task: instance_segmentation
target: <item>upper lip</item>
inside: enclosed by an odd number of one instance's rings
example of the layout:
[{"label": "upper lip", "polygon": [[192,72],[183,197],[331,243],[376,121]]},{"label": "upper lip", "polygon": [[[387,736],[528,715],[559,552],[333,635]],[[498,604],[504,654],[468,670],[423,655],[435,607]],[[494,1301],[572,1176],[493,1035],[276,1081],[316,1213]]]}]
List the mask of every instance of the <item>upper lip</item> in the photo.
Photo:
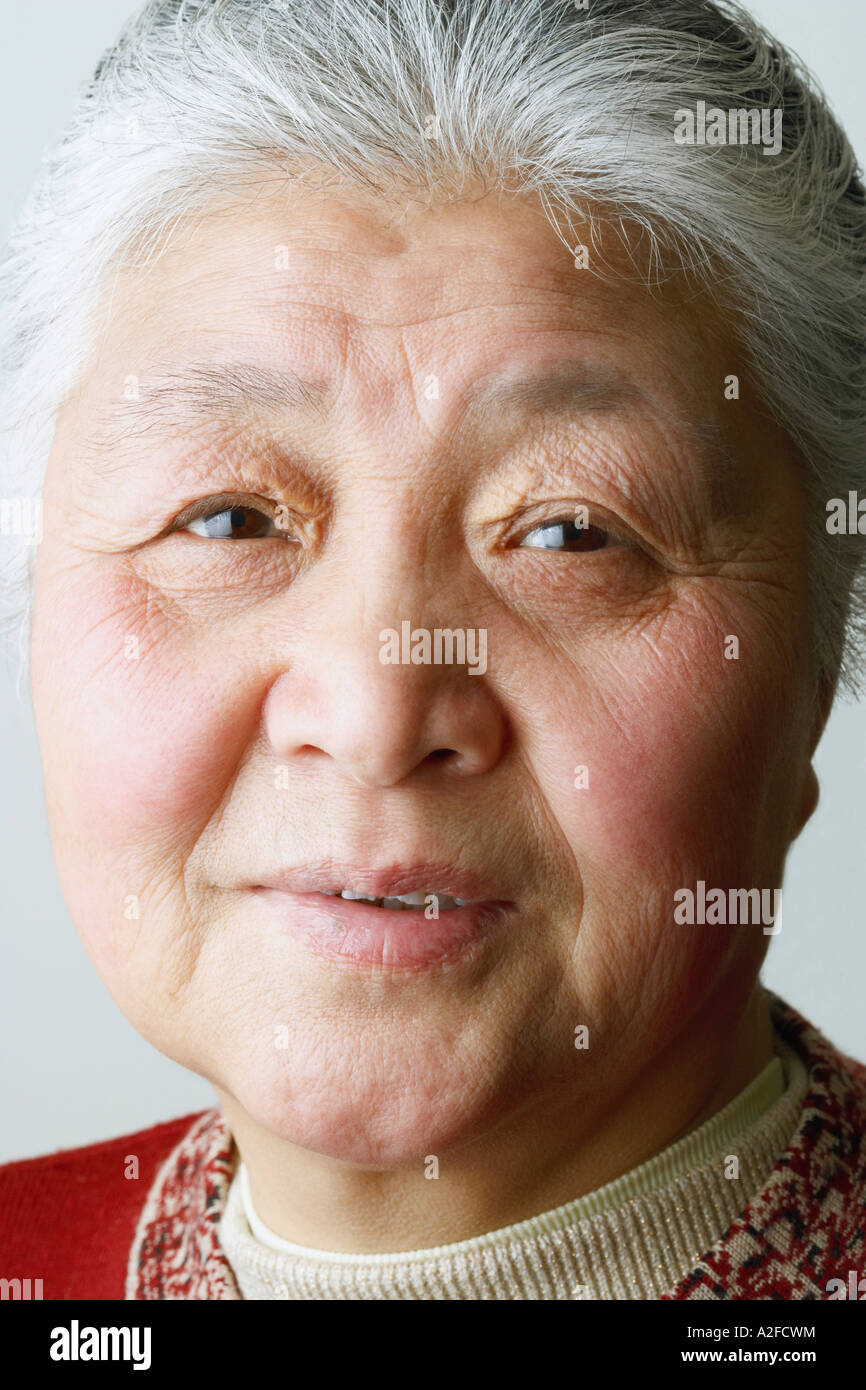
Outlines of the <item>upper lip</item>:
[{"label": "upper lip", "polygon": [[389,864],[386,868],[353,863],[328,860],[315,864],[285,869],[263,876],[254,886],[297,894],[347,889],[373,897],[394,897],[420,891],[439,892],[470,901],[505,901],[506,896],[490,878],[452,863]]}]

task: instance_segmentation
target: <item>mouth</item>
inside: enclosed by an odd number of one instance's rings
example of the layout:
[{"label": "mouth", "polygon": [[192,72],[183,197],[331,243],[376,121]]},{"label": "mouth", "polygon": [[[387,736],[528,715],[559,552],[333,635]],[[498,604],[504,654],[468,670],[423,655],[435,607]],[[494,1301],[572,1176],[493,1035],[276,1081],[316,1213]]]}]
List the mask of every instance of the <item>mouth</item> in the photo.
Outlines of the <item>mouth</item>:
[{"label": "mouth", "polygon": [[494,934],[494,930],[517,906],[490,882],[455,866],[423,864],[377,870],[329,863],[310,869],[289,870],[254,885],[253,890],[276,926],[290,934],[315,955],[346,966],[410,973],[439,968],[476,953],[480,945]]},{"label": "mouth", "polygon": [[355,890],[344,889],[340,890],[321,890],[323,896],[339,897],[346,901],[365,902],[391,911],[398,910],[419,911],[435,906],[438,911],[449,911],[458,908],[472,905],[471,900],[454,897],[440,890],[421,890],[402,895],[389,896],[371,896]]}]

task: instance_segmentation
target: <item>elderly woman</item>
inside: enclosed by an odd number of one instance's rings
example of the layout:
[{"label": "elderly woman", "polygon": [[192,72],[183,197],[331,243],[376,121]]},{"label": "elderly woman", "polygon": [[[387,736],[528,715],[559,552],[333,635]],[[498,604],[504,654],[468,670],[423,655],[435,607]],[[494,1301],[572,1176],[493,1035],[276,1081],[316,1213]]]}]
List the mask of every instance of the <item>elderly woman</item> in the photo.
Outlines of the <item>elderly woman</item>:
[{"label": "elderly woman", "polygon": [[779,914],[785,857],[819,795],[811,760],[838,688],[856,689],[862,661],[864,426],[866,209],[852,149],[797,63],[741,10],[703,0],[262,0],[151,0],[103,60],[17,229],[5,264],[7,461],[21,496],[42,496],[43,541],[19,553],[19,589],[35,554],[30,672],[57,869],[71,914],[99,974],[128,1019],[157,1049],[213,1083],[218,1107],[109,1142],[2,1170],[2,1269],[44,1272],[45,1299],[829,1299],[860,1269],[866,1176],[866,1074],[758,978]]}]

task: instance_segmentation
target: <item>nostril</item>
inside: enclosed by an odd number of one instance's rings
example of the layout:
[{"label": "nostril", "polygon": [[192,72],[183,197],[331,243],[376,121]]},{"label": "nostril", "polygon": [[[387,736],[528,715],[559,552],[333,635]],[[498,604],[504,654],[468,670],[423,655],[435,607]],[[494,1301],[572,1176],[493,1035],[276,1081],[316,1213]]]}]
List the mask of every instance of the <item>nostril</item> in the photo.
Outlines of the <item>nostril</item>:
[{"label": "nostril", "polygon": [[456,750],[445,748],[439,748],[432,751],[428,756],[432,759],[443,759],[455,756],[456,754]]}]

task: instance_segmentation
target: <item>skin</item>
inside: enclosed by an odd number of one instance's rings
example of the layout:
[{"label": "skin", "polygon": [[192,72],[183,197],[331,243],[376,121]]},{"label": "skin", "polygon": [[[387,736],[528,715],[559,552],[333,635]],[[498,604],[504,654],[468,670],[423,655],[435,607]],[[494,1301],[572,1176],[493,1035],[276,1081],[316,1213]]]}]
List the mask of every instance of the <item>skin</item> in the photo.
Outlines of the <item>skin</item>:
[{"label": "skin", "polygon": [[[579,270],[533,199],[486,193],[434,208],[283,186],[217,208],[178,229],[165,256],[146,269],[132,257],[104,297],[104,331],[60,417],[43,493],[45,528],[36,574],[31,675],[55,857],[72,918],[103,981],[132,1024],[161,1051],[212,1081],[246,1163],[260,1217],[286,1239],[332,1251],[395,1251],[454,1241],[522,1219],[599,1187],[689,1131],[737,1094],[772,1056],[770,1017],[755,981],[770,939],[759,926],[676,925],[673,894],[682,887],[777,887],[788,847],[816,806],[817,786],[810,762],[827,710],[816,694],[806,619],[804,504],[794,447],[768,421],[726,327],[675,278],[653,296],[635,280]],[[326,960],[274,929],[247,886],[267,871],[329,857],[376,865],[446,860],[490,875],[517,909],[464,957],[420,972]],[[329,406],[305,413],[259,406],[132,431],[158,369],[195,360],[255,362],[334,380]],[[467,393],[484,377],[541,371],[565,362],[614,367],[638,388],[620,407],[467,412]],[[487,628],[489,669],[380,664],[378,633],[408,617],[414,625]],[[189,503],[228,492],[289,509],[300,538],[212,539],[168,529]],[[584,505],[616,539],[589,553],[527,548],[517,538]],[[713,427],[731,457],[704,470],[699,430]],[[724,377],[741,372],[740,400],[725,400]],[[439,1181],[424,1179],[426,1156],[439,1158]],[[589,787],[574,787],[575,766],[588,767]],[[589,1027],[589,1048],[574,1047],[579,1024]],[[740,659],[724,659],[733,633]]]}]

